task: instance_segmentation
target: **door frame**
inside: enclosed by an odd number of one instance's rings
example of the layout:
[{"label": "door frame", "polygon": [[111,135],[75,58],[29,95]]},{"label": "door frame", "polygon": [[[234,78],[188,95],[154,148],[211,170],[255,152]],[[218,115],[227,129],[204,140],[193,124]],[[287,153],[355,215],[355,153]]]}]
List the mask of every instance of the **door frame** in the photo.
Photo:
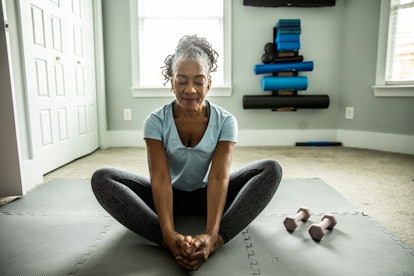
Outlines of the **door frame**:
[{"label": "door frame", "polygon": [[10,47],[8,29],[6,26],[6,19],[3,12],[4,6],[2,1],[0,4],[0,46],[0,92],[0,126],[1,130],[0,135],[0,151],[2,155],[0,162],[0,172],[2,176],[0,183],[0,197],[6,197],[15,194],[21,194],[22,192],[21,165],[19,157],[19,150],[16,116],[16,109],[14,104],[15,98],[13,92],[13,85],[12,81],[13,77],[10,64],[9,51]]}]

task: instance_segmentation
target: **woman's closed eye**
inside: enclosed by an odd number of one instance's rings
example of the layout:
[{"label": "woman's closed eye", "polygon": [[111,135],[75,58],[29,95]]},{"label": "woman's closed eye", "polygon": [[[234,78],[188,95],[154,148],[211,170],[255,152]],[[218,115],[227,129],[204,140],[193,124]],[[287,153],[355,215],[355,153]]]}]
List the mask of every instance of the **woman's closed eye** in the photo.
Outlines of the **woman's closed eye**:
[{"label": "woman's closed eye", "polygon": [[[204,79],[200,80],[196,80],[198,79],[194,80],[194,84],[198,86],[204,86],[206,83]],[[178,79],[177,81],[176,79],[176,84],[179,85],[188,85],[188,81],[186,80],[182,80]]]},{"label": "woman's closed eye", "polygon": [[203,86],[206,84],[206,80],[204,76],[202,77],[198,77],[194,79],[194,82],[196,85]]}]

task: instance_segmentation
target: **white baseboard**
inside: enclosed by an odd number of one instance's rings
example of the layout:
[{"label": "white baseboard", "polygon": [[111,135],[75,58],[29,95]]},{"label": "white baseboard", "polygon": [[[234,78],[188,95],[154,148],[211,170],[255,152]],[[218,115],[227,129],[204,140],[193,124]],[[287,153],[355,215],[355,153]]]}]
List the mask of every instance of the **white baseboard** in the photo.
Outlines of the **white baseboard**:
[{"label": "white baseboard", "polygon": [[368,132],[361,131],[343,130],[337,130],[337,136],[339,141],[342,141],[343,146],[350,147],[370,149],[383,151],[390,152],[401,153],[414,155],[414,136],[410,135],[390,134],[386,133]]},{"label": "white baseboard", "polygon": [[[294,146],[296,142],[323,141],[338,142],[342,142],[343,146],[392,152],[410,154],[414,154],[414,136],[406,135],[369,132],[360,131],[328,129],[312,130],[263,130],[241,129],[239,133],[237,146]],[[107,135],[110,147],[145,147],[142,131],[108,131]]]},{"label": "white baseboard", "polygon": [[336,141],[336,130],[325,129],[319,130],[259,130],[246,129],[242,130],[239,130],[238,141],[237,146],[294,146],[296,142],[321,141]]},{"label": "white baseboard", "polygon": [[21,176],[23,185],[23,194],[25,194],[40,184],[43,183],[43,174],[41,173],[41,169],[38,167],[40,166],[39,162],[35,162],[33,158],[29,160],[25,160],[21,162]]}]

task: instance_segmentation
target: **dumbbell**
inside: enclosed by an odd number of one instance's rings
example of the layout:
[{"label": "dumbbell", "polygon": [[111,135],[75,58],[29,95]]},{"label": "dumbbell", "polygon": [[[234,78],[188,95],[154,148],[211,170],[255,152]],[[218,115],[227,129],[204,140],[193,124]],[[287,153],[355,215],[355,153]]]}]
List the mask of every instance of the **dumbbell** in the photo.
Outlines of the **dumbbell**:
[{"label": "dumbbell", "polygon": [[334,216],[330,214],[325,214],[322,218],[320,223],[317,224],[315,223],[311,225],[308,231],[312,239],[319,241],[322,239],[325,234],[326,229],[332,230],[333,229],[337,222]]},{"label": "dumbbell", "polygon": [[275,43],[270,42],[265,44],[264,49],[265,53],[269,53],[271,54],[276,52],[276,47]]},{"label": "dumbbell", "polygon": [[283,222],[285,226],[285,227],[288,231],[292,232],[299,226],[299,222],[302,221],[306,221],[309,219],[310,215],[311,214],[309,209],[305,207],[301,207],[294,216],[287,216]]},{"label": "dumbbell", "polygon": [[265,53],[262,56],[262,62],[266,64],[272,63],[274,56],[275,51],[276,53],[276,47],[274,43],[270,42],[265,44],[264,49]]},{"label": "dumbbell", "polygon": [[274,56],[272,53],[265,53],[262,55],[262,59],[261,59],[264,64],[268,64],[273,62]]}]

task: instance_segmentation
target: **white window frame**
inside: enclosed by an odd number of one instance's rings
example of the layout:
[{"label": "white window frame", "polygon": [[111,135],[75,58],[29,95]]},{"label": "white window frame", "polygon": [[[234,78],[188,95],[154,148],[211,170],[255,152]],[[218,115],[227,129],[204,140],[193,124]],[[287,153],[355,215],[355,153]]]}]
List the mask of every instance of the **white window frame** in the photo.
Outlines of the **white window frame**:
[{"label": "white window frame", "polygon": [[[166,83],[166,86],[154,87],[144,87],[140,86],[139,77],[139,44],[138,1],[140,0],[130,0],[131,47],[132,69],[132,85],[131,90],[133,97],[172,97],[175,95],[171,91],[170,85]],[[213,84],[208,95],[210,97],[228,97],[232,95],[232,82],[231,78],[232,74],[231,69],[232,65],[231,54],[231,1],[223,0],[224,10],[223,34],[224,34],[223,40],[224,44],[223,52],[224,76],[224,85],[218,86]]]},{"label": "white window frame", "polygon": [[387,48],[390,6],[390,0],[381,0],[381,7],[379,27],[379,32],[377,54],[376,79],[375,84],[372,88],[374,91],[374,95],[378,97],[414,97],[414,85],[410,84],[404,85],[394,85],[386,84],[385,80]]}]

